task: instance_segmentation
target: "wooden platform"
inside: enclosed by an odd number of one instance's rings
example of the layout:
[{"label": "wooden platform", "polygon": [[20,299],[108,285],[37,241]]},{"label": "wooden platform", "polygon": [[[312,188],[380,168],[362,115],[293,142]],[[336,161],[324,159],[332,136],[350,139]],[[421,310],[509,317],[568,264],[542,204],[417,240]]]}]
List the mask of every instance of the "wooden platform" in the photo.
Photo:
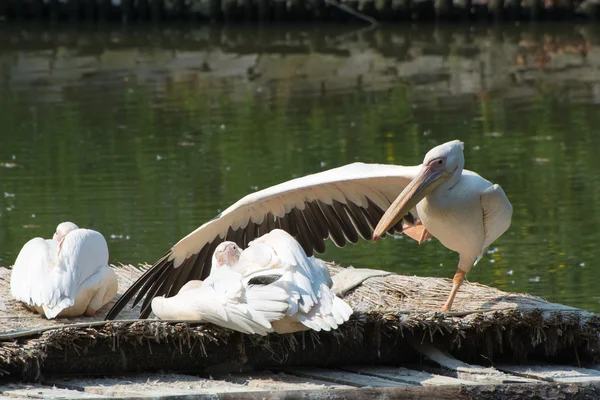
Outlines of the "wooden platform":
[{"label": "wooden platform", "polygon": [[[141,390],[148,397],[198,397],[205,389],[222,397],[248,398],[279,397],[288,392],[298,396],[315,392],[349,398],[368,395],[415,397],[443,392],[426,392],[425,386],[448,386],[447,398],[483,397],[486,385],[505,385],[502,390],[534,390],[545,395],[566,390],[561,384],[572,383],[577,393],[596,393],[600,374],[596,369],[599,347],[600,318],[595,314],[522,294],[508,293],[474,283],[466,283],[455,301],[455,313],[438,312],[452,284],[448,279],[409,277],[378,271],[347,269],[330,264],[335,290],[356,310],[350,321],[334,332],[310,332],[262,337],[246,335],[208,324],[135,319],[138,309],[126,309],[120,321],[103,322],[104,309],[94,318],[48,320],[30,312],[9,297],[10,270],[0,268],[0,373],[9,385],[1,390],[5,396],[62,397],[64,393],[56,390],[77,389],[68,396],[98,395],[129,398]],[[143,268],[117,266],[121,294],[141,273]],[[151,382],[157,381],[169,391],[153,394]],[[81,376],[101,376],[111,374],[114,378],[88,380]],[[13,384],[24,380],[37,383],[30,388]],[[140,381],[151,385],[146,389],[139,388]],[[117,389],[110,379],[122,382]],[[542,363],[547,368],[533,367]]]},{"label": "wooden platform", "polygon": [[53,376],[44,378],[41,383],[29,384],[12,383],[0,384],[0,394],[7,400],[22,398],[55,399],[93,399],[98,398],[121,399],[261,399],[300,398],[323,399],[387,399],[392,398],[415,399],[496,399],[529,397],[551,399],[591,399],[600,397],[600,373],[596,370],[555,366],[549,367],[530,366],[516,367],[481,368],[465,365],[458,370],[438,365],[435,373],[421,370],[398,367],[348,366],[337,369],[291,368],[251,373],[212,374],[199,376],[188,374],[152,374],[118,375],[98,377],[75,377]]}]

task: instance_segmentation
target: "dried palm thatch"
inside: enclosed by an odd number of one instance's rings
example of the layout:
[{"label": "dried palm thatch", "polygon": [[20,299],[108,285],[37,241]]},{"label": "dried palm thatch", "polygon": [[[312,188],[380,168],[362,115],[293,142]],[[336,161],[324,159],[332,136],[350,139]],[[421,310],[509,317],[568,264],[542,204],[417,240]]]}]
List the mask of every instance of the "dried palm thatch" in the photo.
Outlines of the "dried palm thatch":
[{"label": "dried palm thatch", "polygon": [[[356,311],[350,320],[334,332],[310,332],[262,337],[245,335],[209,324],[147,320],[135,320],[140,309],[127,309],[121,316],[123,320],[105,322],[101,320],[107,309],[101,310],[96,318],[60,319],[51,321],[30,312],[10,298],[10,270],[0,268],[0,372],[24,379],[37,379],[43,372],[64,373],[95,373],[169,370],[181,372],[218,370],[223,371],[245,368],[275,368],[279,366],[333,366],[348,363],[372,363],[392,365],[420,362],[420,356],[411,343],[430,342],[466,361],[491,362],[498,360],[523,361],[534,358],[571,363],[594,362],[600,348],[600,317],[595,314],[523,294],[508,293],[475,283],[465,283],[454,302],[455,313],[438,313],[451,287],[449,279],[414,277],[329,265],[334,281],[334,287]],[[142,272],[145,267],[122,266],[115,266],[119,279],[121,294]]]}]

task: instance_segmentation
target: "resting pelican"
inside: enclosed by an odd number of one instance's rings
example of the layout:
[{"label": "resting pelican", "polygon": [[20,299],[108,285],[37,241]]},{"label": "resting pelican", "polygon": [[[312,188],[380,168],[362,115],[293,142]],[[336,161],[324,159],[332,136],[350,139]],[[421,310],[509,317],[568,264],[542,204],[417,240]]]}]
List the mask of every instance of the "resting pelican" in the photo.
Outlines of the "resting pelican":
[{"label": "resting pelican", "polygon": [[[280,277],[273,277],[269,271],[252,281],[230,267],[230,263],[226,263],[214,269],[210,276],[203,281],[199,280],[193,280],[186,283],[176,296],[166,298],[162,296],[153,297],[151,305],[154,313],[159,319],[176,320],[190,320],[207,322],[245,333],[264,335],[274,330],[270,321],[282,319],[288,310],[288,292],[272,283]],[[224,242],[219,246],[229,246],[231,242]],[[218,251],[228,251],[218,247]]]},{"label": "resting pelican", "polygon": [[[158,295],[174,295],[188,280],[201,279],[209,274],[211,259],[215,248],[223,241],[232,241],[244,249],[253,240],[277,228],[287,231],[300,243],[308,256],[313,255],[313,251],[324,252],[326,239],[330,237],[337,246],[343,247],[347,241],[355,244],[360,236],[370,240],[378,223],[399,193],[410,187],[410,199],[392,219],[386,217],[385,226],[375,232],[375,237],[383,237],[383,228],[389,233],[400,232],[414,221],[412,217],[417,215],[420,220],[416,226],[410,226],[406,234],[421,241],[430,233],[452,249],[460,249],[460,270],[466,271],[489,244],[509,227],[512,209],[501,188],[490,183],[472,172],[464,170],[463,144],[456,140],[436,147],[429,152],[424,165],[406,166],[355,163],[288,181],[248,195],[179,241],[131,286],[107,314],[107,319],[114,319],[133,297],[135,305],[145,296],[139,317],[144,318],[149,315],[151,299]],[[393,224],[406,209],[416,206],[419,196],[426,196],[416,215],[414,209],[404,217],[408,223],[400,221]],[[458,246],[457,241],[464,241],[463,246]]]},{"label": "resting pelican", "polygon": [[155,297],[152,301],[152,310],[160,319],[187,320],[198,320],[212,323],[247,333],[257,333],[263,335],[268,332],[287,333],[310,329],[318,331],[336,329],[352,315],[352,309],[331,291],[332,282],[329,271],[323,262],[312,257],[308,258],[299,243],[288,233],[278,228],[249,243],[248,248],[243,251],[233,242],[223,242],[215,249],[211,274],[204,282],[197,280],[186,283],[177,295],[171,298]]},{"label": "resting pelican", "polygon": [[324,262],[313,257],[308,257],[298,242],[288,232],[279,229],[274,230],[252,241],[247,249],[242,252],[237,263],[234,268],[250,278],[268,269],[275,276],[282,275],[273,285],[283,287],[288,294],[288,300],[290,307],[284,319],[275,321],[273,325],[277,333],[286,333],[301,330],[312,329],[316,331],[337,329],[339,325],[347,321],[353,312],[351,308],[331,291],[332,281],[328,269]]},{"label": "resting pelican", "polygon": [[109,254],[106,240],[100,233],[93,230],[79,228],[72,222],[64,222],[58,225],[52,240],[37,237],[28,241],[19,252],[11,273],[11,293],[14,298],[22,302],[30,309],[44,315],[49,319],[58,317],[93,316],[97,310],[112,300],[117,293],[118,285],[116,273],[108,265]]}]

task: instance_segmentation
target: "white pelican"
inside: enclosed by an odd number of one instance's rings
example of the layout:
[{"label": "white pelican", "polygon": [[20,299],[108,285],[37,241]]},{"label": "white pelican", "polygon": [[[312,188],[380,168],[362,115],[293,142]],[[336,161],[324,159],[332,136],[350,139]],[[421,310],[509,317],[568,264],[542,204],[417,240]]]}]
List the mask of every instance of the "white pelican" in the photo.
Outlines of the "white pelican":
[{"label": "white pelican", "polygon": [[422,237],[433,236],[449,249],[459,253],[458,269],[453,279],[453,286],[449,296],[441,311],[450,311],[455,296],[467,273],[485,254],[489,246],[509,228],[512,216],[512,207],[501,187],[488,181],[475,173],[464,169],[463,142],[453,141],[429,150],[417,175],[403,190],[381,219],[374,231],[373,241],[382,235],[415,206],[421,223]]},{"label": "white pelican", "polygon": [[[150,312],[150,301],[157,295],[174,295],[188,280],[201,279],[209,274],[211,258],[215,248],[223,241],[233,241],[244,249],[250,241],[277,228],[287,231],[301,244],[308,256],[325,250],[325,241],[329,236],[337,246],[343,247],[348,242],[357,243],[359,235],[366,239],[371,239],[376,225],[400,192],[409,187],[411,192],[405,205],[398,216],[417,204],[419,197],[426,195],[425,200],[418,208],[418,217],[426,230],[419,223],[406,231],[408,235],[421,241],[430,233],[452,249],[460,249],[460,271],[467,271],[489,244],[508,228],[513,210],[501,188],[464,169],[463,143],[455,140],[436,147],[429,152],[424,165],[406,166],[355,163],[288,181],[248,195],[179,241],[131,286],[107,314],[107,319],[114,319],[131,299],[137,304],[144,296],[140,318],[146,318]],[[389,233],[400,232],[408,225],[394,218],[384,220]],[[414,209],[404,217],[410,223],[414,223],[413,215],[417,215]],[[383,237],[382,227],[376,233],[376,237]],[[459,285],[460,275],[455,286]]]},{"label": "white pelican", "polygon": [[273,322],[276,333],[286,333],[300,330],[311,329],[315,331],[337,329],[339,325],[347,321],[353,312],[351,308],[331,291],[332,281],[328,269],[324,262],[313,257],[308,257],[298,242],[288,232],[279,229],[274,230],[250,242],[249,247],[242,252],[237,263],[234,268],[253,280],[256,274],[264,274],[265,269],[270,271],[273,276],[282,275],[273,285],[283,287],[288,294],[288,301],[290,306],[285,319]]},{"label": "white pelican", "polygon": [[30,240],[24,245],[18,255],[11,272],[11,293],[14,298],[22,302],[30,309],[44,315],[50,319],[58,317],[93,316],[97,310],[112,300],[117,293],[118,285],[116,273],[108,265],[109,254],[106,240],[100,233],[93,230],[79,228],[71,222],[62,222],[57,228],[52,240],[37,237]]},{"label": "white pelican", "polygon": [[[270,321],[282,319],[288,310],[288,293],[281,287],[275,286],[272,282],[280,277],[273,277],[270,271],[265,271],[267,275],[259,276],[255,282],[251,282],[240,273],[229,267],[230,263],[226,262],[219,267],[214,269],[210,276],[203,281],[199,280],[193,280],[186,283],[176,296],[167,298],[159,296],[153,298],[151,304],[152,310],[158,318],[169,320],[188,320],[207,322],[245,333],[264,335],[274,330]],[[224,242],[216,250],[223,250],[222,246],[229,246],[231,242]]]},{"label": "white pelican", "polygon": [[156,297],[152,300],[152,310],[161,319],[206,321],[246,333],[265,334],[269,332],[286,333],[310,329],[318,331],[336,329],[352,315],[352,309],[331,291],[332,281],[326,265],[313,257],[308,258],[299,243],[288,233],[278,228],[249,243],[248,248],[243,251],[233,242],[223,242],[215,249],[211,274],[204,282],[197,280],[186,283],[176,296],[170,298]]}]

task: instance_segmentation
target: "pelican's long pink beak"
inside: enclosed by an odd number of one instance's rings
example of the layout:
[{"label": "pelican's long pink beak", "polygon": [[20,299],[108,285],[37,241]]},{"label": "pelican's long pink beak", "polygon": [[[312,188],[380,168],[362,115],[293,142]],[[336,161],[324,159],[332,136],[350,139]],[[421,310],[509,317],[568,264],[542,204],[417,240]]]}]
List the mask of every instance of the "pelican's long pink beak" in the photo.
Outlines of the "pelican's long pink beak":
[{"label": "pelican's long pink beak", "polygon": [[398,222],[428,194],[434,190],[445,180],[444,177],[448,176],[447,171],[440,169],[433,169],[429,166],[423,166],[421,172],[410,182],[386,211],[380,220],[374,231],[373,237],[373,241],[375,241]]}]

